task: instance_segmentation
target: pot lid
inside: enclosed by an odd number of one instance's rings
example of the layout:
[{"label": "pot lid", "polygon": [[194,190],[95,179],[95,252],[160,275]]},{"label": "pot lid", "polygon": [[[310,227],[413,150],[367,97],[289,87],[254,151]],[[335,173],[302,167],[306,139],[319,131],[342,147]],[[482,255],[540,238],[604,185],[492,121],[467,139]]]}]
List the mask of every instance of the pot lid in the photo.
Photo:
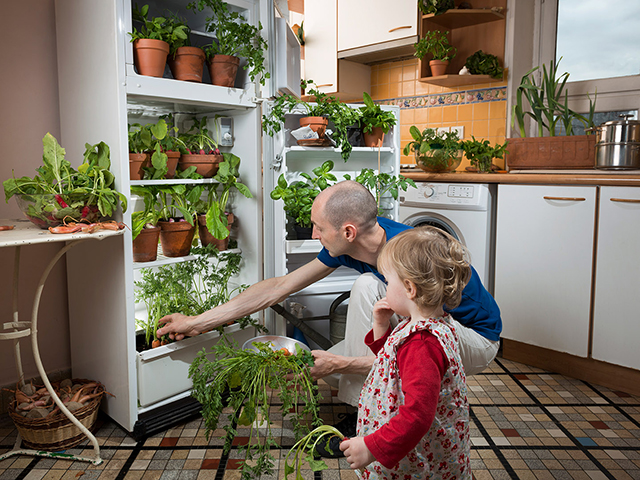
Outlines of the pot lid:
[{"label": "pot lid", "polygon": [[640,125],[640,120],[635,120],[628,118],[634,116],[631,114],[622,114],[624,115],[620,115],[621,120],[614,120],[605,122],[599,126],[618,125]]}]

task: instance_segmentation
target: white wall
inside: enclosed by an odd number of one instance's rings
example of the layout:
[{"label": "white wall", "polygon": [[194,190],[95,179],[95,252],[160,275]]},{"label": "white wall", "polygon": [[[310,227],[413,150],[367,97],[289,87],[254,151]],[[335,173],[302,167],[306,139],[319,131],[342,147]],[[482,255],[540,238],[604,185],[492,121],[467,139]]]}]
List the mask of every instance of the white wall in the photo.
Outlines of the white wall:
[{"label": "white wall", "polygon": [[[37,167],[42,164],[42,139],[48,131],[60,140],[54,0],[21,0],[2,2],[3,26],[0,30],[0,63],[2,70],[0,80],[0,181],[10,178],[14,169],[16,176],[33,176]],[[52,271],[44,289],[39,314],[39,347],[45,370],[51,372],[70,368],[70,356],[66,278],[66,269],[63,260]],[[21,253],[19,312],[21,320],[29,320],[31,313],[31,307],[37,282],[47,263],[59,248],[55,245],[23,247]],[[11,292],[14,258],[14,248],[1,248],[0,253],[0,324],[12,320],[12,299]],[[1,341],[0,346],[0,387],[17,381],[12,341]],[[38,376],[33,357],[29,338],[20,341],[26,378]],[[7,204],[1,190],[0,218],[18,218],[21,214],[13,197]]]}]

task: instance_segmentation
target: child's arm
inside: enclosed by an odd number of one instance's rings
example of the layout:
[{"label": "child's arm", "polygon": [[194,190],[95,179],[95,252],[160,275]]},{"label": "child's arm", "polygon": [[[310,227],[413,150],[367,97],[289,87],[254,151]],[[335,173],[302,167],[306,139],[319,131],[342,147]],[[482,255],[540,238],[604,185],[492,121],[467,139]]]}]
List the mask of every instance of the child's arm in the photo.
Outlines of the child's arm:
[{"label": "child's arm", "polygon": [[388,303],[386,297],[385,297],[376,302],[373,308],[373,332],[374,340],[377,340],[385,336],[390,326],[390,320],[395,312],[391,308]]},{"label": "child's arm", "polygon": [[352,469],[358,469],[366,466],[376,460],[375,458],[366,445],[363,437],[355,437],[353,438],[343,440],[340,444],[340,448],[344,453],[347,461]]}]

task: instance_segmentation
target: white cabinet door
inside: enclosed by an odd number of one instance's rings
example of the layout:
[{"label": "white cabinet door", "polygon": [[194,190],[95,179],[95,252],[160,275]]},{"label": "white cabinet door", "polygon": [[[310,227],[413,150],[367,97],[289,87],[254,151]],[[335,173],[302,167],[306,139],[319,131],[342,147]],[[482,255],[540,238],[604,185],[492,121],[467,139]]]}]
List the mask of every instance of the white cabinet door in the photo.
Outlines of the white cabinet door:
[{"label": "white cabinet door", "polygon": [[640,353],[637,348],[640,337],[640,297],[638,277],[640,269],[640,188],[634,187],[601,187],[597,251],[592,355],[595,359],[640,370]]},{"label": "white cabinet door", "polygon": [[495,284],[495,296],[502,313],[504,338],[584,357],[588,355],[589,323],[596,187],[499,185],[498,192]]},{"label": "white cabinet door", "polygon": [[418,14],[415,0],[397,0],[390,2],[383,0],[371,0],[367,2],[361,2],[353,0],[338,0],[338,46],[337,50],[340,51],[383,43],[417,35],[418,31]]},{"label": "white cabinet door", "polygon": [[304,4],[305,18],[304,22],[305,40],[305,79],[314,81],[320,91],[326,93],[335,92],[338,87],[337,36],[337,7],[336,0],[305,0]]}]

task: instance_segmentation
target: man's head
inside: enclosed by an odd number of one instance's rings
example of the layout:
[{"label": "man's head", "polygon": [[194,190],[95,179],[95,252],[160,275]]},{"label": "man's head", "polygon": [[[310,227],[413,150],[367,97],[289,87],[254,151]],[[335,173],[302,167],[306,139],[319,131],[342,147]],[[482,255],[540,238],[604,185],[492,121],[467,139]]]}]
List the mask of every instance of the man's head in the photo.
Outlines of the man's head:
[{"label": "man's head", "polygon": [[311,215],[311,220],[314,226],[313,239],[319,239],[332,256],[342,255],[348,251],[349,244],[353,242],[358,235],[366,235],[374,231],[377,225],[377,216],[378,208],[374,198],[367,188],[355,181],[347,180],[338,183],[322,191],[316,198],[313,204]]}]

